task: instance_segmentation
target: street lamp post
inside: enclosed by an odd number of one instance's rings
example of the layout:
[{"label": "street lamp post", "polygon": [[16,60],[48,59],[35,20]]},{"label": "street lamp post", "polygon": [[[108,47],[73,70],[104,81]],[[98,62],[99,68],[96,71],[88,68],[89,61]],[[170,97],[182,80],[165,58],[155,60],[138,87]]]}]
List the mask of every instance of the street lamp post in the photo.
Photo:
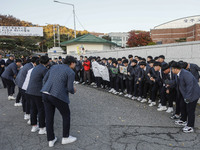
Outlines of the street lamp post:
[{"label": "street lamp post", "polygon": [[56,0],[54,0],[54,2],[67,5],[73,6],[73,10],[74,22],[74,35],[76,39],[76,27],[75,14],[75,8],[74,4],[62,2],[60,2]]}]

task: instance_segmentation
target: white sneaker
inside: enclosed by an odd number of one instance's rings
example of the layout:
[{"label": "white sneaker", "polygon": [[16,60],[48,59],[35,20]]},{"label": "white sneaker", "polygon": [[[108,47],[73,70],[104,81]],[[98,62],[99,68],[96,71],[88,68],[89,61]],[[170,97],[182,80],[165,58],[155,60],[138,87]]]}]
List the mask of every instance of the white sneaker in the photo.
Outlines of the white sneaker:
[{"label": "white sneaker", "polygon": [[92,81],[91,85],[95,85],[94,81],[93,83]]},{"label": "white sneaker", "polygon": [[137,100],[137,97],[133,96],[132,99],[133,100]]},{"label": "white sneaker", "polygon": [[62,142],[60,143],[64,144],[67,144],[75,142],[77,139],[78,138],[70,136],[67,138],[62,138]]},{"label": "white sneaker", "polygon": [[115,89],[111,92],[113,94],[117,91]]},{"label": "white sneaker", "polygon": [[126,94],[125,93],[124,97],[128,97],[130,95]]},{"label": "white sneaker", "polygon": [[49,141],[49,147],[53,147],[56,141],[57,141],[57,137],[55,137],[55,139],[51,141]]},{"label": "white sneaker", "polygon": [[194,129],[191,127],[186,126],[183,128],[183,132],[188,133],[194,132]]},{"label": "white sneaker", "polygon": [[16,103],[13,105],[17,107],[18,106],[22,106],[22,103]]},{"label": "white sneaker", "polygon": [[42,128],[39,128],[39,130],[38,134],[42,135],[47,134],[46,129],[46,127]]},{"label": "white sneaker", "polygon": [[120,93],[116,91],[117,92],[112,93],[116,95]]},{"label": "white sneaker", "polygon": [[14,100],[17,99],[13,96],[9,96],[9,100]]},{"label": "white sneaker", "polygon": [[107,92],[112,93],[114,89],[112,87],[112,89]]},{"label": "white sneaker", "polygon": [[31,132],[35,132],[39,130],[39,127],[37,126],[32,126]]},{"label": "white sneaker", "polygon": [[142,99],[141,103],[144,103],[148,101],[146,99]]},{"label": "white sneaker", "polygon": [[160,108],[162,106],[161,103],[159,103],[158,108]]},{"label": "white sneaker", "polygon": [[29,125],[31,125],[31,120],[29,119],[27,123]]},{"label": "white sneaker", "polygon": [[12,96],[8,96],[8,100],[13,100]]},{"label": "white sneaker", "polygon": [[119,95],[123,95],[122,91],[121,93],[120,91]]},{"label": "white sneaker", "polygon": [[177,125],[182,126],[186,126],[187,125],[187,121],[183,122],[185,121],[180,120],[176,120],[175,123]]},{"label": "white sneaker", "polygon": [[128,98],[132,98],[132,94],[131,96],[129,93]]},{"label": "white sneaker", "polygon": [[24,120],[26,120],[30,119],[30,114],[25,114],[24,116]]},{"label": "white sneaker", "polygon": [[140,97],[138,97],[137,100],[140,101],[143,99]]},{"label": "white sneaker", "polygon": [[151,98],[150,100],[149,98],[148,103],[151,104],[152,102]]},{"label": "white sneaker", "polygon": [[22,106],[22,103],[20,102],[19,101],[18,106]]},{"label": "white sneaker", "polygon": [[167,109],[167,107],[165,106],[161,106],[161,107],[156,110],[159,111],[166,111]]},{"label": "white sneaker", "polygon": [[151,107],[156,105],[156,102],[151,102],[151,104],[149,106]]},{"label": "white sneaker", "polygon": [[[84,82],[81,84],[84,85],[86,83]],[[57,140],[57,139],[56,138],[56,140]]]},{"label": "white sneaker", "polygon": [[173,111],[173,107],[168,107],[167,111],[165,112],[169,113],[172,113]]}]

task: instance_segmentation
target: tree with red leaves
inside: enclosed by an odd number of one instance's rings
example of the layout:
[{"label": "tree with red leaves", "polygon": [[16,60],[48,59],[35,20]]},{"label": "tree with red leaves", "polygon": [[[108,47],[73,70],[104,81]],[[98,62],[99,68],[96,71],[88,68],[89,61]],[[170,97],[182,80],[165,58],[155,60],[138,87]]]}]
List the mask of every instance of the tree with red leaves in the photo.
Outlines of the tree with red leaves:
[{"label": "tree with red leaves", "polygon": [[129,34],[129,38],[127,44],[129,47],[145,46],[149,44],[150,43],[152,43],[152,40],[150,36],[150,32],[140,32],[138,33],[134,31],[130,31]]}]

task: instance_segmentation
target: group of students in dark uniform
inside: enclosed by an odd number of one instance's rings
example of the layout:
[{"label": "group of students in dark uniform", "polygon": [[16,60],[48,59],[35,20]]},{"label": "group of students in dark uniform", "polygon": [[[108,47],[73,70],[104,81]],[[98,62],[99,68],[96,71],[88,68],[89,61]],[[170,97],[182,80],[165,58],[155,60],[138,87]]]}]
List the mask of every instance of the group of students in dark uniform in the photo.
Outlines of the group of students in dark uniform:
[{"label": "group of students in dark uniform", "polygon": [[[8,94],[8,100],[16,100],[15,106],[21,106],[24,113],[24,120],[29,121],[26,123],[32,126],[31,131],[33,133],[38,131],[38,134],[41,135],[47,134],[47,139],[49,142],[49,147],[53,147],[57,139],[54,133],[54,126],[53,128],[55,109],[57,108],[61,114],[63,119],[63,137],[61,143],[66,144],[71,143],[76,141],[76,137],[70,136],[70,110],[68,105],[69,103],[69,93],[73,94],[77,91],[75,90],[74,85],[75,74],[73,70],[76,64],[76,60],[73,56],[68,56],[59,63],[53,62],[50,60],[48,56],[32,56],[27,59],[16,59],[12,55],[6,62],[2,59],[2,55],[0,55],[1,78],[5,88],[7,88]],[[16,84],[18,88],[17,97],[14,97],[15,89]]]},{"label": "group of students in dark uniform", "polygon": [[[5,62],[0,54],[0,66],[1,76],[4,86],[8,91],[8,100],[16,100],[15,106],[22,106],[24,114],[24,120],[28,120],[27,124],[32,126],[31,132],[35,132],[39,131],[38,134],[47,134],[47,139],[49,142],[49,147],[53,147],[57,139],[54,133],[54,127],[53,129],[55,109],[57,108],[61,114],[63,119],[63,133],[62,144],[72,143],[78,139],[69,135],[70,125],[69,93],[73,94],[77,92],[74,84],[82,83],[84,85],[89,84],[96,88],[104,88],[110,93],[123,96],[133,100],[136,100],[142,103],[148,103],[150,107],[154,106],[158,103],[158,111],[165,111],[168,113],[174,113],[170,118],[175,119],[175,124],[178,125],[183,126],[183,132],[189,133],[194,132],[195,114],[196,105],[200,97],[199,76],[200,67],[198,65],[181,61],[178,62],[174,61],[167,63],[165,61],[165,56],[161,55],[157,57],[148,56],[147,59],[137,56],[129,55],[128,58],[124,57],[116,59],[117,58],[107,58],[80,56],[80,61],[72,56],[68,56],[64,59],[59,56],[59,60],[52,60],[47,56],[34,56],[27,59],[16,59],[12,56]],[[107,67],[109,74],[109,80],[105,80],[101,77],[97,76],[95,78],[91,65],[95,63]],[[16,99],[14,96],[16,84],[18,87],[18,93]],[[173,108],[173,103],[176,103],[175,112]]]},{"label": "group of students in dark uniform", "polygon": [[[183,131],[188,133],[194,131],[195,113],[195,109],[198,101],[200,97],[200,88],[198,84],[200,76],[199,75],[200,68],[198,65],[181,61],[172,61],[168,63],[165,62],[165,56],[161,55],[157,57],[148,56],[147,59],[137,56],[129,55],[128,58],[124,57],[116,59],[117,58],[109,58],[91,57],[87,58],[87,57],[80,56],[80,60],[77,60],[77,65],[75,69],[76,76],[75,83],[89,84],[96,88],[101,88],[105,89],[110,93],[123,96],[131,99],[136,100],[142,103],[147,103],[151,107],[156,105],[157,102],[158,106],[157,111],[165,111],[168,113],[172,113],[171,119],[176,119],[175,124],[177,125],[184,126]],[[110,81],[106,81],[99,77],[95,77],[92,69],[92,65],[95,61],[102,65],[107,67],[109,71],[109,77]],[[127,70],[123,72],[120,71],[121,66]],[[176,104],[175,111],[173,106],[174,102]]]}]

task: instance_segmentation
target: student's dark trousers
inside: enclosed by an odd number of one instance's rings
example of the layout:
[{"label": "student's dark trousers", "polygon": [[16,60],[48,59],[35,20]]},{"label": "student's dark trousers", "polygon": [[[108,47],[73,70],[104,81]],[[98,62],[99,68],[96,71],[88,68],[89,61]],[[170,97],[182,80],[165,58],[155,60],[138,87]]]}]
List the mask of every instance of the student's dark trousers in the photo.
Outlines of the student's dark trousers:
[{"label": "student's dark trousers", "polygon": [[78,70],[75,70],[75,81],[81,82],[80,81],[80,79],[79,74],[80,70],[76,71]]},{"label": "student's dark trousers", "polygon": [[44,105],[42,100],[42,96],[38,96],[30,95],[31,109],[31,125],[37,125],[37,116],[38,114],[39,124],[39,128],[44,128],[46,126],[45,123],[45,114]]},{"label": "student's dark trousers", "polygon": [[99,89],[101,87],[101,83],[102,79],[101,77],[97,77],[95,78],[97,86]]},{"label": "student's dark trousers", "polygon": [[46,120],[47,138],[48,141],[51,141],[55,139],[54,128],[54,120],[55,108],[57,108],[61,114],[62,115],[63,123],[63,136],[64,138],[69,137],[70,127],[70,110],[68,104],[60,100],[55,97],[51,96],[52,95],[43,94],[42,96],[44,104],[45,110]]},{"label": "student's dark trousers", "polygon": [[8,95],[9,96],[13,95],[15,91],[15,83],[11,80],[7,80],[9,79],[2,78],[3,82],[6,84]]},{"label": "student's dark trousers", "polygon": [[[26,112],[26,103],[25,90],[24,90],[20,88],[19,87],[19,92],[21,96],[22,100],[22,104],[23,112]],[[30,114],[30,113],[29,112],[29,114]]]},{"label": "student's dark trousers", "polygon": [[154,83],[152,89],[151,98],[152,102],[155,102],[156,101],[156,97],[158,93],[159,87],[158,83]]},{"label": "student's dark trousers", "polygon": [[20,90],[20,88],[18,88],[18,93],[16,99],[16,103],[19,103],[22,96]]},{"label": "student's dark trousers", "polygon": [[185,100],[183,98],[181,101],[181,120],[184,121],[188,121],[187,126],[190,127],[194,127],[195,119],[195,111],[198,100],[196,100],[187,104],[183,101]]},{"label": "student's dark trousers", "polygon": [[139,84],[137,84],[137,80],[135,80],[134,83],[134,92],[133,93],[135,94],[132,94],[136,97],[137,97],[139,92],[138,91]]},{"label": "student's dark trousers", "polygon": [[117,77],[116,82],[116,90],[118,93],[120,88],[122,93],[123,91],[124,93],[124,83],[123,78]]},{"label": "student's dark trousers", "polygon": [[133,94],[133,79],[128,79],[128,77],[125,81],[126,83],[127,93],[131,95]]},{"label": "student's dark trousers", "polygon": [[[2,77],[1,77],[2,83],[4,88],[6,88],[6,84]],[[0,75],[1,76],[1,75]]]},{"label": "student's dark trousers", "polygon": [[87,79],[90,85],[91,83],[90,70],[86,71],[84,71],[84,82],[87,83]]},{"label": "student's dark trousers", "polygon": [[144,84],[145,82],[144,81],[140,81],[139,83],[138,94],[139,97],[142,97],[144,88]]},{"label": "student's dark trousers", "polygon": [[142,98],[146,98],[145,99],[147,98],[147,94],[151,95],[151,86],[152,86],[149,82],[145,81],[144,84],[143,90],[143,94]]},{"label": "student's dark trousers", "polygon": [[84,80],[84,70],[80,70],[80,82],[82,83]]},{"label": "student's dark trousers", "polygon": [[173,101],[176,101],[176,89],[169,89],[169,94],[166,95],[168,101],[168,105],[169,107],[173,107]]},{"label": "student's dark trousers", "polygon": [[25,93],[27,91],[23,90],[24,91],[23,95],[24,93],[25,106],[25,110],[26,114],[30,114],[31,110],[30,96],[29,94]]},{"label": "student's dark trousers", "polygon": [[110,78],[110,82],[111,88],[112,88],[116,90],[116,78],[118,77],[112,77]]}]

